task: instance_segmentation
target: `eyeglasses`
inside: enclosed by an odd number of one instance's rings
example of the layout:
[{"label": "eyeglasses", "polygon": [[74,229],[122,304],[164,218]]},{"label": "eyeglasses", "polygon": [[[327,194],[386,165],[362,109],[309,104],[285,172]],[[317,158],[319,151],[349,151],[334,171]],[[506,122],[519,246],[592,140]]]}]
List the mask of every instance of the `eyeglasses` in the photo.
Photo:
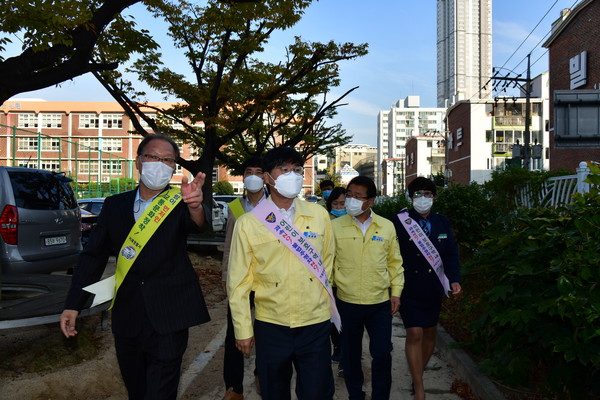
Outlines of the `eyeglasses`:
[{"label": "eyeglasses", "polygon": [[159,157],[155,155],[151,154],[141,154],[142,159],[146,161],[153,162],[162,162],[168,165],[175,165],[175,161],[177,161],[173,158],[165,157]]},{"label": "eyeglasses", "polygon": [[369,199],[369,197],[366,197],[358,195],[353,193],[347,192],[346,194],[346,198],[352,198],[364,201]]},{"label": "eyeglasses", "polygon": [[303,175],[304,173],[304,168],[301,166],[294,167],[288,166],[278,166],[274,168],[276,168],[282,172],[284,174],[286,174],[293,171],[294,172],[300,175]]},{"label": "eyeglasses", "polygon": [[434,194],[430,191],[417,191],[419,192],[414,192],[413,197],[415,198],[424,197],[429,198],[433,198],[434,196]]}]

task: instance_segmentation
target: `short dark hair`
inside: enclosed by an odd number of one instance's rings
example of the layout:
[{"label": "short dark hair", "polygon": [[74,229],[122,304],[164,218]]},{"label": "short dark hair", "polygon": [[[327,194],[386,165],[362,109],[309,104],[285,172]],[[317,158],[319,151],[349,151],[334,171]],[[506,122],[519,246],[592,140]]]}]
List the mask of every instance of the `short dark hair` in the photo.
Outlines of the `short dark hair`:
[{"label": "short dark hair", "polygon": [[417,177],[410,182],[407,187],[409,193],[409,197],[413,197],[415,192],[421,190],[431,191],[435,197],[436,193],[436,187],[435,183],[431,180],[425,177]]},{"label": "short dark hair", "polygon": [[319,184],[319,185],[322,191],[324,187],[330,187],[334,188],[335,186],[334,182],[331,180],[329,180],[325,179],[327,180],[322,180]]},{"label": "short dark hair", "polygon": [[280,166],[286,163],[295,164],[303,167],[304,160],[300,153],[291,147],[285,146],[280,146],[272,149],[267,152],[263,157],[262,162],[262,166],[263,172],[267,172],[270,173],[275,167]]},{"label": "short dark hair", "polygon": [[259,157],[253,156],[244,161],[241,165],[241,171],[242,175],[244,174],[246,169],[254,167],[254,168],[259,167],[263,168],[262,167],[262,161]]},{"label": "short dark hair", "polygon": [[376,197],[377,193],[376,185],[372,179],[366,176],[361,175],[353,178],[348,184],[346,188],[348,189],[352,185],[357,185],[362,186],[367,188],[367,197],[372,198]]},{"label": "short dark hair", "polygon": [[143,153],[145,146],[153,140],[163,140],[169,143],[173,148],[175,155],[176,159],[180,157],[180,152],[179,148],[177,144],[171,137],[161,134],[147,134],[138,146],[137,151],[137,155],[139,156]]},{"label": "short dark hair", "polygon": [[326,207],[329,212],[331,212],[332,208],[332,202],[338,199],[341,195],[345,195],[346,193],[346,189],[342,187],[335,187],[329,196],[326,201]]}]

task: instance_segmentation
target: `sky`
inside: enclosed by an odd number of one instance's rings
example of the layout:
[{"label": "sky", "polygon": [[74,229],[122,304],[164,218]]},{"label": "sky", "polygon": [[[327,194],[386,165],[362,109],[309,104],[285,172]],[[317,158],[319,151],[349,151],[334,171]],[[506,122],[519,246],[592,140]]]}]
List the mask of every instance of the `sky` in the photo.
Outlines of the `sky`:
[{"label": "sky", "polygon": [[[341,86],[333,89],[329,98],[335,98],[355,86],[360,86],[346,98],[347,105],[341,108],[331,124],[340,123],[352,138],[352,143],[377,146],[377,113],[382,110],[389,110],[393,103],[410,95],[420,95],[422,107],[436,107],[436,0],[415,1],[403,0],[315,0],[298,24],[287,30],[273,35],[266,49],[268,58],[283,59],[286,44],[291,44],[295,35],[307,41],[369,43],[369,54],[357,59],[340,63]],[[492,19],[492,65],[521,73],[526,69],[525,55],[531,53],[532,77],[548,70],[547,52],[541,45],[549,33],[552,22],[559,18],[562,8],[572,8],[579,0],[493,0]],[[66,82],[59,86],[20,94],[15,99],[43,99],[49,101],[114,101],[111,97],[90,74]],[[151,29],[158,35],[164,34],[165,28],[159,26]],[[3,56],[14,56],[17,49],[10,49]],[[162,101],[161,96],[149,96],[149,101]],[[143,19],[138,19],[141,26],[147,28]],[[138,15],[136,8],[126,11]],[[175,56],[168,60],[178,60]]]}]

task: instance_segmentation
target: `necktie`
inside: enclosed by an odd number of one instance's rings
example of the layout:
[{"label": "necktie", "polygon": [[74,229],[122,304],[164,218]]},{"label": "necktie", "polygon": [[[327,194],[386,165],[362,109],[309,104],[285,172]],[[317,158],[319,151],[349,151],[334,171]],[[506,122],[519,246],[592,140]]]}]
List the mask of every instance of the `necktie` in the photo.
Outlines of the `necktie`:
[{"label": "necktie", "polygon": [[424,233],[428,236],[430,235],[430,222],[426,219],[421,219],[419,222],[420,225]]}]

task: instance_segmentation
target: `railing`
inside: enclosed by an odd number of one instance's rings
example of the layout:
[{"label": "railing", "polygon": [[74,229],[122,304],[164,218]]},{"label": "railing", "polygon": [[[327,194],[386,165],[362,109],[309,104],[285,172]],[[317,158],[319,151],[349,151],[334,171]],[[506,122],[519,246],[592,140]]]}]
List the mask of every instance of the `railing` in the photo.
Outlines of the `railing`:
[{"label": "railing", "polygon": [[574,193],[587,193],[590,189],[590,184],[584,181],[590,172],[586,162],[581,162],[576,170],[576,174],[567,176],[551,177],[544,183],[541,190],[535,191],[529,186],[525,187],[517,193],[516,204],[521,206],[528,207],[542,206],[543,207],[556,207],[560,205],[570,203]]}]

